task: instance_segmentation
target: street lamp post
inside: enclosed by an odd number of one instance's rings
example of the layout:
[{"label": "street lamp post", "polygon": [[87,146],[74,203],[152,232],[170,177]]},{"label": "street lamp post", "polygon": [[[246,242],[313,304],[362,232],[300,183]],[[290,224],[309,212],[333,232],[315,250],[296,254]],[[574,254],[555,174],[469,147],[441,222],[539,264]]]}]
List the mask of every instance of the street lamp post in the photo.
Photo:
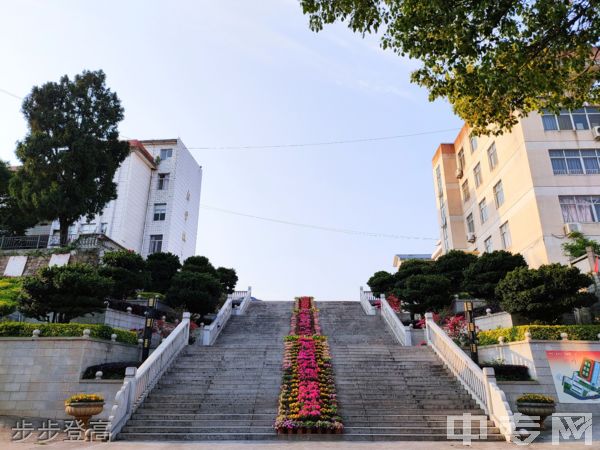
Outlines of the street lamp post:
[{"label": "street lamp post", "polygon": [[477,364],[479,363],[478,358],[478,351],[476,329],[474,321],[473,302],[471,301],[465,301],[464,304],[465,318],[467,322],[469,340],[470,348],[470,355],[472,360]]}]

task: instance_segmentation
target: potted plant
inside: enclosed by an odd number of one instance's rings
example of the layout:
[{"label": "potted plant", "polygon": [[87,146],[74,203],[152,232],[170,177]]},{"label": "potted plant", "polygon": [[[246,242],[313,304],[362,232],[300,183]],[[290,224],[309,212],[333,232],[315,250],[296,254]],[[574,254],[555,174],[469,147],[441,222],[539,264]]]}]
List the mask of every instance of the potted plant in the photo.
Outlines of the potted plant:
[{"label": "potted plant", "polygon": [[539,418],[540,429],[545,429],[544,424],[546,418],[554,413],[556,409],[556,404],[554,398],[539,394],[526,393],[517,398],[516,402],[518,411],[523,414],[530,416],[538,416]]},{"label": "potted plant", "polygon": [[85,394],[81,393],[72,396],[65,400],[65,413],[82,422],[84,430],[88,428],[91,417],[102,412],[104,405],[104,400],[102,396],[95,394]]}]

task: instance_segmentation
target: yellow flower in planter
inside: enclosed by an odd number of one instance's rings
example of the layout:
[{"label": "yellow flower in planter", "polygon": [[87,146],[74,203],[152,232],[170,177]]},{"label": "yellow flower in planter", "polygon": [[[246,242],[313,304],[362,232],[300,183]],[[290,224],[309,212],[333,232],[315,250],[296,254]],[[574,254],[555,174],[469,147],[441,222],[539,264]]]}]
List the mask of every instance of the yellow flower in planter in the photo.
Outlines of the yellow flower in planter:
[{"label": "yellow flower in planter", "polygon": [[67,405],[74,403],[93,402],[104,402],[104,398],[102,396],[95,394],[89,394],[79,393],[81,394],[76,394],[66,399],[64,403]]}]

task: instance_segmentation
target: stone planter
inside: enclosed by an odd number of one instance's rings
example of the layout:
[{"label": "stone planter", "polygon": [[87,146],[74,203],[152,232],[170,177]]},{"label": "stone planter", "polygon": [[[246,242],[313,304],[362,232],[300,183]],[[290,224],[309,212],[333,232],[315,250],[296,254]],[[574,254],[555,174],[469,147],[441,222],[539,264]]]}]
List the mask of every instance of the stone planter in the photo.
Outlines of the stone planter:
[{"label": "stone planter", "polygon": [[555,403],[526,402],[517,402],[517,408],[519,412],[528,416],[539,416],[540,429],[543,430],[545,429],[544,424],[545,419],[550,416],[555,412],[556,408]]},{"label": "stone planter", "polygon": [[67,415],[73,416],[76,420],[80,420],[83,424],[83,429],[88,429],[90,420],[92,416],[99,414],[102,412],[104,406],[104,402],[77,402],[65,405],[65,411]]}]

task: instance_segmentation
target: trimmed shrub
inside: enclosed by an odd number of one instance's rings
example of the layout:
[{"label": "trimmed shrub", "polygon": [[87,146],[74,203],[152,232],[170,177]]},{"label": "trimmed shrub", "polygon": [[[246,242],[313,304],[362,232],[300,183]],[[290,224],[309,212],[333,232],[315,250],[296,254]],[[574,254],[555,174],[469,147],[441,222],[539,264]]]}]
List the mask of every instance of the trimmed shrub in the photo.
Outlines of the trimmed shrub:
[{"label": "trimmed shrub", "polygon": [[573,340],[584,340],[597,341],[600,330],[600,325],[524,325],[513,327],[479,332],[478,337],[479,345],[491,345],[498,344],[498,338],[503,336],[506,342],[525,341],[525,332],[530,332],[533,340],[561,340],[560,334],[564,332],[568,334],[568,339]]},{"label": "trimmed shrub", "polygon": [[137,333],[130,331],[111,327],[104,325],[84,324],[70,323],[66,324],[46,323],[3,322],[0,325],[0,337],[31,337],[34,330],[39,328],[40,332],[40,337],[79,337],[83,336],[83,330],[87,329],[91,330],[90,337],[105,340],[110,340],[113,333],[117,335],[117,341],[129,344],[137,344]]},{"label": "trimmed shrub", "polygon": [[125,376],[125,371],[127,367],[139,367],[142,363],[138,361],[131,361],[129,362],[119,362],[107,363],[90,366],[85,370],[82,376],[82,379],[95,379],[95,375],[97,371],[102,371],[103,373],[102,379],[123,379]]}]

